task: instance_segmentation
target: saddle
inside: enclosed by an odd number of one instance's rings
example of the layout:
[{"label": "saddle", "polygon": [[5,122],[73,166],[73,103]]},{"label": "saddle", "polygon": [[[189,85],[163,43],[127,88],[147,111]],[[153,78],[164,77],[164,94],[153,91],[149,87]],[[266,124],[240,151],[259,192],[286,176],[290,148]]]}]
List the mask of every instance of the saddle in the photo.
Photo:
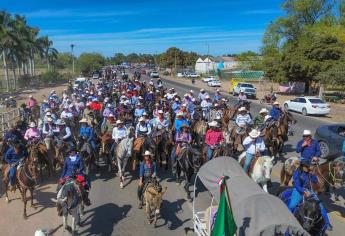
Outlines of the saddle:
[{"label": "saddle", "polygon": [[[255,165],[259,157],[260,156],[255,156],[251,162],[247,173],[248,175],[252,173]],[[243,168],[246,159],[246,155],[245,158],[244,156],[240,162],[240,164]]]},{"label": "saddle", "polygon": [[137,137],[139,138],[135,139],[133,147],[133,150],[136,152],[140,152],[141,147],[143,144],[145,140],[145,137]]},{"label": "saddle", "polygon": [[110,143],[112,139],[111,135],[108,133],[107,133],[102,136],[101,137],[101,142],[106,143]]},{"label": "saddle", "polygon": [[149,186],[153,187],[156,192],[159,193],[162,191],[162,187],[156,178],[150,177],[146,179],[144,183],[143,190],[143,194]]},{"label": "saddle", "polygon": [[158,130],[152,134],[152,136],[153,138],[161,136],[165,133],[165,129],[160,129]]}]

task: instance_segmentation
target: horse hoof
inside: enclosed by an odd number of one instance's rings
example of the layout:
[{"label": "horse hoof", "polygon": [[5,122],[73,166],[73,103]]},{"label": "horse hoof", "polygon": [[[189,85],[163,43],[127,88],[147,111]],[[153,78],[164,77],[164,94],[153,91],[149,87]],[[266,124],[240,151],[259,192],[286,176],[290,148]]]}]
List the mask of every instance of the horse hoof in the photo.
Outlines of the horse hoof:
[{"label": "horse hoof", "polygon": [[6,203],[9,203],[10,201],[8,197],[5,198]]},{"label": "horse hoof", "polygon": [[120,184],[120,188],[123,189],[123,186],[124,188],[122,181]]}]

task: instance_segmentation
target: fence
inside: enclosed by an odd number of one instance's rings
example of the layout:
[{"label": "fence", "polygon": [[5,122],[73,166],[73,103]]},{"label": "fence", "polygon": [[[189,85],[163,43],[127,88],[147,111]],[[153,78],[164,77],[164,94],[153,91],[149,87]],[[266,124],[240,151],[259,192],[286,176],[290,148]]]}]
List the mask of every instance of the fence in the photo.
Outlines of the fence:
[{"label": "fence", "polygon": [[16,108],[12,110],[6,112],[0,113],[0,134],[1,134],[7,131],[11,124],[13,124],[17,121],[20,116],[20,109],[18,108]]}]

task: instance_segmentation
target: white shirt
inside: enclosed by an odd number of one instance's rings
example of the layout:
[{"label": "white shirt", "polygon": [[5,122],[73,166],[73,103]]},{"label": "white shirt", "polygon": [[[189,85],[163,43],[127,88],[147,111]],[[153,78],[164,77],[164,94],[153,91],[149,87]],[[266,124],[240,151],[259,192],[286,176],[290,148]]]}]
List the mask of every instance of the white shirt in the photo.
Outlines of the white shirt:
[{"label": "white shirt", "polygon": [[127,137],[127,129],[124,127],[120,128],[116,127],[114,127],[112,133],[112,138],[113,140],[118,141],[119,139],[123,139]]},{"label": "white shirt", "polygon": [[261,152],[265,151],[266,147],[264,141],[261,137],[258,137],[255,141],[255,143],[253,143],[254,139],[249,136],[244,139],[243,144],[245,148],[247,153],[254,155],[255,155],[256,152]]}]

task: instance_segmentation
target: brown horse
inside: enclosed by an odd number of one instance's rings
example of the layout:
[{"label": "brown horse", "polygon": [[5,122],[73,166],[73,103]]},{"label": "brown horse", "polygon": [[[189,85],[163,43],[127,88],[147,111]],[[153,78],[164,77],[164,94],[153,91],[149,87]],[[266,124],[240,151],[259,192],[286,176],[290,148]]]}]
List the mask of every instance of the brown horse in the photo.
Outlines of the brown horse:
[{"label": "brown horse", "polygon": [[43,168],[46,167],[48,172],[48,176],[52,176],[53,172],[53,160],[49,157],[48,152],[48,151],[45,145],[41,143],[33,143],[29,146],[28,150],[30,154],[30,155],[35,156],[37,157],[39,161],[39,165],[40,177],[44,176],[43,175]]},{"label": "brown horse", "polygon": [[155,156],[155,158],[158,162],[161,168],[163,164],[164,161],[165,163],[165,167],[166,171],[168,168],[169,157],[170,155],[173,143],[172,132],[167,132],[166,130],[163,129],[156,131],[152,134],[152,137],[157,146]]},{"label": "brown horse", "polygon": [[277,126],[278,130],[278,136],[280,145],[279,148],[279,152],[282,153],[284,145],[284,144],[288,139],[288,133],[289,123],[293,123],[293,124],[297,123],[297,120],[293,117],[291,113],[285,110],[283,110],[283,112],[279,119]]},{"label": "brown horse", "polygon": [[[24,202],[23,216],[26,220],[27,214],[26,208],[28,199],[26,195],[28,190],[30,191],[31,203],[31,207],[35,208],[33,202],[33,192],[36,184],[37,176],[37,166],[39,162],[38,157],[32,154],[30,154],[29,158],[24,162],[17,167],[16,176],[16,180],[14,188],[14,193],[17,187],[21,193],[23,204]],[[5,164],[2,169],[3,182],[5,187],[6,201],[8,204],[10,201],[8,194],[9,180],[8,175],[11,165]]]},{"label": "brown horse", "polygon": [[[163,188],[165,189],[159,192],[153,185],[154,184],[148,184],[143,194],[143,198],[145,203],[145,211],[147,215],[149,222],[149,224],[154,223],[154,226],[156,226],[157,219],[159,214],[160,214],[160,210],[163,196],[166,192],[167,191],[167,187]],[[152,221],[152,211],[154,214],[154,218]]]},{"label": "brown horse", "polygon": [[230,121],[234,118],[237,113],[237,109],[236,111],[235,107],[231,107],[231,108],[224,109],[223,112],[222,122],[224,127],[227,127]]},{"label": "brown horse", "polygon": [[55,158],[53,164],[53,168],[56,170],[59,166],[62,170],[64,164],[64,160],[67,155],[68,145],[67,143],[62,141],[63,142],[57,143],[55,145]]},{"label": "brown horse", "polygon": [[110,133],[105,133],[100,136],[101,147],[100,145],[100,151],[99,153],[100,157],[104,157],[103,158],[108,165],[108,170],[110,173],[111,169],[111,152],[110,154],[112,142],[113,141]]},{"label": "brown horse", "polygon": [[202,120],[197,120],[193,125],[191,130],[192,132],[193,139],[196,145],[200,147],[202,144],[203,146],[205,136],[206,134],[207,128],[208,126],[206,121]]},{"label": "brown horse", "polygon": [[279,152],[279,149],[283,144],[278,134],[278,129],[276,125],[274,124],[273,124],[268,127],[267,127],[263,130],[261,135],[263,138],[266,146],[268,150],[270,156],[277,156]]},{"label": "brown horse", "polygon": [[[345,165],[343,161],[337,160],[331,161],[327,161],[321,164],[317,165],[311,167],[314,171],[318,179],[318,183],[312,186],[314,191],[318,194],[332,190],[335,194],[336,199],[339,199],[335,191],[337,184],[343,184],[345,180],[344,169]],[[298,168],[299,164],[299,158],[293,157],[286,160],[281,170],[281,174],[280,186],[288,186],[289,183],[293,175],[294,171]]]}]

